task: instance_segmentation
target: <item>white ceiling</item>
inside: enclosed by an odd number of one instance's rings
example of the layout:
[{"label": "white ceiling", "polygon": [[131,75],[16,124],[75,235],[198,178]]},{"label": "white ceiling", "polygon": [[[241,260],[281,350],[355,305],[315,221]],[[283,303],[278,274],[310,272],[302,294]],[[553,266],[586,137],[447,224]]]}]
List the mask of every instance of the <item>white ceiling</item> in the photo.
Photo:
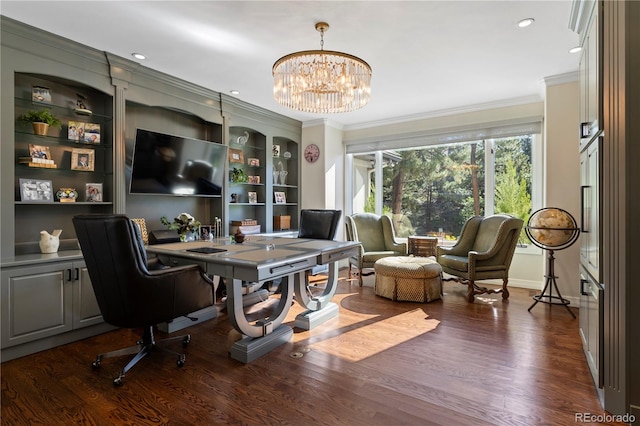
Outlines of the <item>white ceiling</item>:
[{"label": "white ceiling", "polygon": [[[432,115],[477,105],[514,103],[525,100],[542,99],[543,79],[577,71],[580,54],[571,54],[567,51],[578,44],[578,36],[568,28],[571,6],[571,0],[535,1],[251,1],[2,1],[0,7],[1,14],[92,47],[130,59],[132,51],[143,53],[149,58],[138,63],[222,93],[235,89],[241,92],[237,97],[245,101],[302,121],[312,121],[325,118],[336,124],[351,128]],[[346,52],[362,58],[372,66],[372,99],[368,105],[356,112],[328,115],[301,113],[279,106],[273,99],[271,67],[283,54],[320,48],[320,37],[314,26],[317,21],[327,21],[331,27],[325,35],[324,49]],[[518,29],[516,23],[527,16],[535,19],[534,26]]]}]

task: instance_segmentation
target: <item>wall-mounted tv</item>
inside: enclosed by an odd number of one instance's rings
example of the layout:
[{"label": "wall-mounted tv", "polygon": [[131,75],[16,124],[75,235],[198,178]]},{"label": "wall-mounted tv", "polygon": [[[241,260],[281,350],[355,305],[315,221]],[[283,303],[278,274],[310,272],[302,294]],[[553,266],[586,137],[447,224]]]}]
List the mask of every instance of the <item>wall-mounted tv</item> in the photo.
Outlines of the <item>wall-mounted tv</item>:
[{"label": "wall-mounted tv", "polygon": [[177,136],[137,128],[132,159],[130,190],[130,194],[152,194],[186,196],[213,197],[221,197],[225,178],[225,166],[227,158],[227,146],[217,143],[190,138]]}]

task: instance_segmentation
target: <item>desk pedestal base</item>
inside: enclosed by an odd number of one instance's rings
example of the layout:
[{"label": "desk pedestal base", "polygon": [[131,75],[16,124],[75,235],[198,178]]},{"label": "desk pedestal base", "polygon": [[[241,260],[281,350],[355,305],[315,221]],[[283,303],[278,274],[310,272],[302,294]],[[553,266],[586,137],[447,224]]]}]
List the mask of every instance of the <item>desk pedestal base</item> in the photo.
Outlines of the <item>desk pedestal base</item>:
[{"label": "desk pedestal base", "polygon": [[290,341],[293,336],[293,331],[291,327],[285,325],[281,325],[272,332],[264,336],[257,338],[246,337],[241,340],[234,343],[231,348],[230,352],[231,358],[244,363],[249,363],[279,346]]},{"label": "desk pedestal base", "polygon": [[197,318],[197,320],[193,321],[185,316],[177,318],[170,322],[158,324],[158,330],[168,333],[172,333],[179,330],[192,326],[217,317],[217,308],[213,305],[189,314],[189,317],[193,318]]},{"label": "desk pedestal base", "polygon": [[316,311],[310,310],[304,312],[296,316],[294,326],[304,330],[310,330],[328,320],[338,316],[339,309],[336,303],[331,302],[321,309]]}]

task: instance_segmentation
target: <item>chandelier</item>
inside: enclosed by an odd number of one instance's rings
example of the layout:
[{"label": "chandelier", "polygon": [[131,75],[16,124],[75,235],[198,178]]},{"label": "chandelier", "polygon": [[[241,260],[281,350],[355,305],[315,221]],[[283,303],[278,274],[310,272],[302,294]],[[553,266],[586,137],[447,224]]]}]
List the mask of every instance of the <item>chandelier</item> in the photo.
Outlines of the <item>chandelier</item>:
[{"label": "chandelier", "polygon": [[320,50],[309,50],[292,53],[277,60],[273,66],[274,86],[274,99],[283,106],[303,112],[320,113],[337,113],[354,111],[366,105],[370,98],[371,67],[364,60],[348,54],[334,51],[323,50],[324,42],[324,33],[330,28],[326,22],[317,22],[314,28],[321,33]]}]

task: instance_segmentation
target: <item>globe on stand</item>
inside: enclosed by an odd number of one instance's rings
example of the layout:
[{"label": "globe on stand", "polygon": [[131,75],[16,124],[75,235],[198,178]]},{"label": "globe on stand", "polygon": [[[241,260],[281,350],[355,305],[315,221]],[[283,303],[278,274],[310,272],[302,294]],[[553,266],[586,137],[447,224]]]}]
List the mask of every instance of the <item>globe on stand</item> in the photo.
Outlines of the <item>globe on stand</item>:
[{"label": "globe on stand", "polygon": [[[570,301],[562,297],[557,286],[554,268],[554,250],[560,250],[568,248],[576,241],[579,236],[580,231],[573,216],[565,210],[558,208],[543,208],[535,212],[531,215],[525,228],[525,232],[534,245],[548,251],[547,264],[546,283],[540,295],[533,296],[535,302],[529,307],[529,311],[539,302],[550,304],[555,304],[564,305],[571,315],[575,318],[575,314],[569,308]],[[554,288],[557,296],[553,295]],[[549,290],[548,294],[545,293]]]}]

